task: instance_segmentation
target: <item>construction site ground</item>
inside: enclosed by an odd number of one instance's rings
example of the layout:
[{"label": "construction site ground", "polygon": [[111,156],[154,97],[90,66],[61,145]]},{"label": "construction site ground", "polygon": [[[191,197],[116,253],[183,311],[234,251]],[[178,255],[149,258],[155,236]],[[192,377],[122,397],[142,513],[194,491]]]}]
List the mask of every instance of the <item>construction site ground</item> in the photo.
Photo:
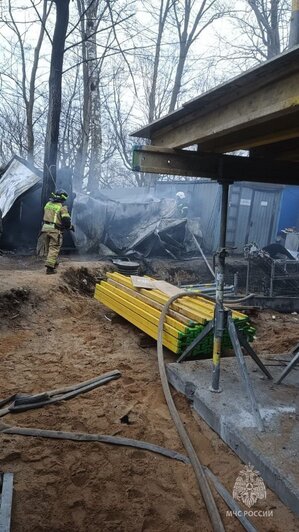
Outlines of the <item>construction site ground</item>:
[{"label": "construction site ground", "polygon": [[[102,277],[109,265],[97,262],[79,263],[63,259],[57,275],[47,276],[41,263],[30,257],[26,259],[0,256],[0,309],[1,399],[17,392],[37,393],[86,380],[114,369],[121,370],[121,378],[71,400],[36,410],[6,416],[0,421],[14,426],[115,435],[140,439],[185,453],[168,411],[160,384],[155,347],[140,348],[141,332],[122,319],[111,319],[111,313],[91,297],[95,279]],[[204,503],[198,489],[191,466],[149,452],[103,444],[48,440],[1,434],[0,439],[0,470],[14,472],[14,492],[12,518],[12,532],[66,531],[93,532],[117,531],[122,532],[183,532],[210,531],[211,527]],[[200,458],[219,478],[230,493],[243,464],[239,459],[205,423],[193,413],[186,398],[173,390],[175,402]],[[255,346],[259,352],[285,353],[298,342],[299,316],[264,311],[252,318],[257,330]],[[296,532],[299,523],[289,509],[268,488],[267,499],[256,503],[255,509],[273,510],[273,517],[253,517],[252,521],[258,530]],[[215,492],[215,497],[227,531],[244,530],[235,518],[226,515],[227,507]],[[166,351],[166,361],[174,361],[174,357]]]}]

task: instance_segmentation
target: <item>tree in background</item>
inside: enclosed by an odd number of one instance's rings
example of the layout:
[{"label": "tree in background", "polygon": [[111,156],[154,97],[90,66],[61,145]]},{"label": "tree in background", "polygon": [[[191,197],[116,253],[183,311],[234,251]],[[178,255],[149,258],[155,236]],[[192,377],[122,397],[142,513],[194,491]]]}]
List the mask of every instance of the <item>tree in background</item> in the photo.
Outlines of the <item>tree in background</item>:
[{"label": "tree in background", "polygon": [[48,112],[47,125],[45,143],[44,164],[43,173],[42,206],[48,201],[50,195],[55,189],[56,182],[57,164],[58,145],[61,108],[62,80],[64,52],[65,52],[65,44],[69,19],[69,6],[70,0],[53,0],[56,7],[56,20],[53,37],[51,55],[49,85]]},{"label": "tree in background", "polygon": [[[99,8],[100,4],[99,0],[94,0],[92,3],[87,0],[77,0],[77,5],[80,21],[82,64],[83,88],[83,108],[82,119],[79,136],[75,168],[74,171],[74,183],[77,190],[81,188],[87,162],[90,141],[94,149],[91,163],[93,176],[101,174],[101,152],[102,140],[100,110],[99,80],[100,72],[100,61],[98,60],[97,37],[97,33],[101,19],[104,13],[100,13]],[[89,179],[90,190],[93,191],[93,182],[92,186]],[[108,7],[104,6],[104,11]]]},{"label": "tree in background", "polygon": [[[173,4],[173,0],[161,0],[160,4],[160,8],[158,12],[157,29],[156,38],[154,44],[154,52],[152,72],[149,81],[150,85],[148,95],[148,121],[151,122],[160,116],[163,105],[160,98],[158,98],[157,87],[159,80],[159,70],[161,55],[162,42],[164,35],[165,27],[170,15]],[[164,95],[165,91],[163,91]]]},{"label": "tree in background", "polygon": [[[107,131],[107,122],[105,118],[105,111],[102,107],[102,99],[107,99],[107,93],[102,87],[108,87],[113,77],[113,56],[120,56],[125,65],[127,60],[117,33],[122,34],[124,24],[132,15],[132,7],[128,7],[122,0],[100,2],[99,0],[77,0],[77,6],[79,18],[77,23],[73,25],[73,43],[66,47],[66,51],[71,49],[74,53],[76,72],[79,72],[79,80],[77,84],[77,95],[73,94],[71,107],[67,104],[69,111],[66,120],[72,119],[72,124],[76,123],[76,141],[73,145],[72,163],[74,168],[74,186],[77,191],[84,189],[94,195],[105,182],[105,175],[102,175],[102,163],[107,167],[107,155],[111,156],[115,151],[111,143],[112,139],[107,139],[107,135],[102,136],[103,123],[105,123],[105,131]],[[66,70],[71,74],[72,68],[71,61]],[[66,123],[63,131],[71,131]],[[78,117],[73,120],[74,112]],[[109,171],[109,183],[111,178]]]},{"label": "tree in background", "polygon": [[252,66],[257,63],[261,63],[274,57],[287,48],[291,13],[290,4],[290,0],[246,0],[237,4],[235,8],[231,13],[231,19],[233,23],[232,30],[237,37],[233,40],[228,38],[222,34],[220,38],[220,45],[222,49],[220,52],[221,59],[226,63],[230,63],[243,70]]},{"label": "tree in background", "polygon": [[[15,135],[13,144],[23,156],[33,163],[35,146],[34,126],[41,116],[39,113],[34,114],[37,93],[38,73],[41,51],[45,34],[45,27],[51,7],[49,2],[43,0],[37,7],[32,0],[30,2],[30,6],[23,8],[8,0],[6,11],[2,10],[1,21],[3,28],[2,36],[6,42],[6,50],[2,55],[1,78],[7,80],[1,92],[5,99],[5,106],[2,110],[7,117],[6,122],[10,124],[10,131],[20,131],[17,139]],[[20,120],[19,110],[13,102],[21,99],[25,112],[25,120]],[[35,44],[32,44],[30,33],[33,27],[38,28],[38,36]],[[20,19],[30,17],[29,21],[25,29]],[[11,39],[12,33],[16,40]],[[11,60],[6,61],[10,55]],[[18,96],[12,95],[14,91]],[[16,121],[12,120],[13,115]],[[7,96],[3,95],[7,91]]]},{"label": "tree in background", "polygon": [[[154,120],[176,108],[182,94],[186,95],[194,78],[204,81],[205,77],[199,73],[205,60],[200,56],[200,39],[203,39],[206,31],[213,23],[226,15],[228,11],[225,2],[201,0],[164,0],[159,3],[159,10],[152,0],[143,0],[142,4],[144,17],[139,16],[136,23],[139,30],[137,39],[132,38],[135,43],[134,65],[135,81],[138,96],[132,95],[134,101],[130,109],[124,98],[115,98],[111,104],[112,114],[111,118],[115,132],[118,152],[126,167],[131,163],[131,153],[125,151],[131,150],[132,142],[124,137],[124,131],[131,131],[135,128]],[[137,184],[142,186],[148,182],[149,176],[142,176],[138,174],[134,176]],[[189,99],[194,95],[189,89]],[[124,90],[115,90],[119,94]],[[144,26],[143,17],[147,21]],[[120,76],[119,83],[123,84]]]},{"label": "tree in background", "polygon": [[187,61],[191,46],[194,44],[213,22],[225,16],[228,12],[224,2],[218,2],[218,0],[203,0],[199,2],[195,2],[192,0],[178,0],[173,3],[174,22],[173,24],[178,36],[178,57],[176,70],[174,79],[169,107],[169,112],[173,111],[177,105],[181,89]]},{"label": "tree in background", "polygon": [[297,0],[292,0],[292,12],[290,26],[289,47],[291,48],[299,44],[299,5]]},{"label": "tree in background", "polygon": [[[290,0],[237,0],[232,7],[224,0],[101,0],[54,1],[56,9],[49,10],[52,2],[45,0],[31,0],[25,9],[21,0],[7,1],[2,13],[2,28],[4,39],[0,45],[3,59],[0,59],[0,125],[4,133],[0,141],[1,163],[7,162],[14,152],[29,158],[33,156],[38,164],[45,154],[46,199],[55,185],[56,167],[68,166],[72,170],[75,188],[79,191],[87,191],[94,195],[99,188],[121,183],[142,186],[148,183],[149,176],[131,172],[131,153],[134,140],[128,136],[135,129],[172,111],[183,102],[214,86],[242,70],[270,57],[287,46],[290,11]],[[66,8],[70,10],[68,26],[57,11]],[[58,68],[51,67],[49,84],[50,94],[47,89],[51,51]],[[59,29],[60,45],[52,48],[55,34]],[[53,89],[59,77],[61,81],[60,89]],[[33,27],[38,29],[38,35],[34,37]],[[45,122],[49,110],[47,129]],[[218,48],[217,34],[220,38]]]}]

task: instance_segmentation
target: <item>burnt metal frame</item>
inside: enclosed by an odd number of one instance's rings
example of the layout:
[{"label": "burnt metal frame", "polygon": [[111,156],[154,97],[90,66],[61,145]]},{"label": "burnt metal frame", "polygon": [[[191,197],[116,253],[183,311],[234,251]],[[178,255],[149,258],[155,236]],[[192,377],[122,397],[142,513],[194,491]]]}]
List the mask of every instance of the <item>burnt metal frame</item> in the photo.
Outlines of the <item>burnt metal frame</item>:
[{"label": "burnt metal frame", "polygon": [[[296,261],[288,259],[282,261],[281,259],[274,259],[270,258],[271,262],[269,278],[269,286],[267,290],[270,298],[275,297],[275,290],[274,283],[277,281],[285,281],[290,283],[293,281],[299,281],[299,268],[295,273],[290,273],[286,270],[288,265],[296,266]],[[252,264],[253,259],[249,255],[247,259],[246,284],[246,294],[249,294],[250,290],[250,280],[251,276]],[[285,275],[276,275],[277,267],[285,271]],[[293,285],[293,288],[296,289],[296,285]]]}]

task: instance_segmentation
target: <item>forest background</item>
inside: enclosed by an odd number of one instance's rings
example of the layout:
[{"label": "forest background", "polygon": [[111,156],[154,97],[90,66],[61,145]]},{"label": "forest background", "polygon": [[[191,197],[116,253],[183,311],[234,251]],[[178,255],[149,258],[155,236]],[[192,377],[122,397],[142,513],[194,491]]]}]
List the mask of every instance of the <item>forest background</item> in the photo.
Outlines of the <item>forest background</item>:
[{"label": "forest background", "polygon": [[[291,0],[238,0],[233,3],[227,0],[0,0],[0,128],[0,165],[4,166],[15,153],[55,176],[56,168],[69,168],[72,174],[74,190],[94,194],[101,188],[110,188],[114,186],[145,186],[148,176],[131,171],[132,147],[137,140],[129,136],[132,131],[174,110],[190,99],[259,63],[270,59],[288,47],[291,12]],[[56,153],[54,144],[48,139],[56,137]],[[56,87],[60,77],[61,91]]]}]

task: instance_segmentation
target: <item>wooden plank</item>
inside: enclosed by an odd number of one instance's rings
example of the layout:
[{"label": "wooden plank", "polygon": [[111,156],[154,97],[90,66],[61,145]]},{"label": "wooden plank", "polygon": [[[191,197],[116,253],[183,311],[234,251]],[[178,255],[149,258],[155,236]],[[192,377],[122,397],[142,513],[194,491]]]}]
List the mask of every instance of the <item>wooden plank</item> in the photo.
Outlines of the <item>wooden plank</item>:
[{"label": "wooden plank", "polygon": [[283,161],[279,161],[266,158],[243,157],[239,156],[205,153],[183,150],[175,150],[161,147],[151,146],[143,146],[135,149],[133,159],[133,170],[154,173],[176,175],[182,175],[194,177],[205,177],[216,180],[221,179],[231,181],[245,181],[271,183],[291,184],[298,185],[299,166],[299,162]]},{"label": "wooden plank", "polygon": [[[129,288],[114,280],[108,278],[108,283],[121,289],[129,294],[134,295],[138,299],[152,306],[158,310],[162,311],[163,305],[149,298],[134,290]],[[168,315],[173,318],[185,325],[191,327],[195,324],[193,322],[181,314],[170,309],[168,311]]]},{"label": "wooden plank", "polygon": [[279,117],[260,124],[256,124],[252,126],[226,134],[221,137],[212,138],[199,144],[199,149],[209,152],[215,152],[224,153],[233,151],[239,149],[249,149],[275,143],[282,141],[295,139],[299,137],[299,130],[298,126],[299,120],[299,111],[294,110],[293,112],[284,117]]},{"label": "wooden plank", "polygon": [[133,285],[136,289],[137,288],[154,289],[155,287],[154,280],[151,279],[147,277],[133,275],[130,276]]},{"label": "wooden plank", "polygon": [[[184,298],[174,302],[171,306],[172,309],[179,312],[199,324],[206,324],[207,321],[213,319],[214,313],[214,303],[202,297],[191,298],[187,291]],[[145,295],[150,299],[152,299],[163,305],[167,302],[168,296],[164,294],[159,290],[150,290],[140,289],[141,294]],[[116,272],[107,272],[107,278],[115,280],[121,284],[132,288],[131,279]],[[233,318],[247,319],[247,315],[237,312],[233,312]],[[100,285],[96,285],[96,292]]]},{"label": "wooden plank", "polygon": [[11,518],[12,503],[13,493],[13,481],[14,473],[3,473],[2,482],[2,488],[0,502],[1,500],[0,509],[0,532],[10,532]]},{"label": "wooden plank", "polygon": [[288,76],[240,97],[236,91],[234,101],[222,106],[216,103],[212,110],[203,115],[202,108],[191,112],[183,121],[176,121],[174,116],[171,125],[156,131],[151,136],[152,144],[166,147],[179,148],[195,144],[199,144],[211,138],[216,138],[235,131],[241,131],[251,126],[267,122],[276,117],[288,115],[299,109],[298,89],[299,83],[299,71]]},{"label": "wooden plank", "polygon": [[180,294],[187,293],[186,290],[177,287],[169,283],[162,280],[156,280],[155,282],[154,280],[155,288],[159,290],[165,294],[170,297]]},{"label": "wooden plank", "polygon": [[[174,302],[171,306],[172,309],[182,314],[186,317],[195,322],[201,324],[205,324],[210,317],[208,316],[207,318],[199,316],[198,314],[184,306],[181,302]],[[167,302],[168,298],[165,294],[162,293],[157,290],[152,290],[140,289],[141,293],[163,305]],[[133,287],[129,278],[121,275],[116,272],[112,273],[107,271],[107,277],[114,279],[127,286],[131,288]]]},{"label": "wooden plank", "polygon": [[299,45],[260,65],[254,67],[226,82],[194,98],[186,103],[179,109],[151,123],[132,133],[132,136],[151,139],[156,131],[160,131],[180,120],[181,124],[189,122],[190,113],[195,110],[200,111],[203,114],[209,112],[217,107],[226,105],[232,102],[236,99],[249,94],[265,86],[276,83],[277,80],[287,77],[298,70],[299,60]]}]

